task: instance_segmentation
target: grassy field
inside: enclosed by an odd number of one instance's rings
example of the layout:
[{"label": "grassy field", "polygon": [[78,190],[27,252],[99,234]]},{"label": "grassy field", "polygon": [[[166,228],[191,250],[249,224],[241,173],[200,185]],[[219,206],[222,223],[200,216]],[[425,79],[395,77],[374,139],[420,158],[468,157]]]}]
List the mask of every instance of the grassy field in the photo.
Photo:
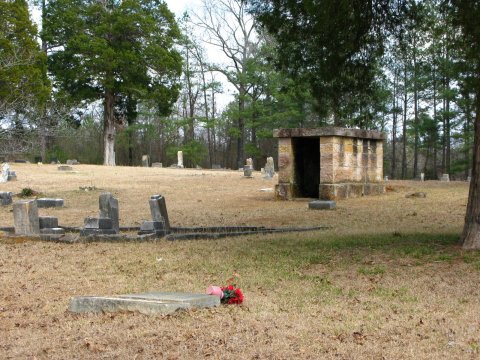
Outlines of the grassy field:
[{"label": "grassy field", "polygon": [[[149,216],[148,197],[158,192],[166,197],[171,223],[176,226],[227,225],[303,226],[330,225],[330,230],[312,232],[177,242],[62,244],[0,237],[0,359],[136,358],[185,359],[201,358],[224,359],[234,358],[249,359],[477,359],[480,355],[480,253],[462,251],[458,243],[465,213],[468,185],[460,182],[389,182],[386,195],[340,201],[336,211],[308,211],[307,200],[284,202],[274,200],[271,192],[260,191],[274,186],[275,181],[262,180],[258,172],[253,179],[244,179],[239,172],[224,171],[75,166],[75,173],[61,173],[54,166],[14,165],[19,181],[0,185],[0,191],[19,192],[28,186],[44,195],[65,198],[66,208],[53,210],[41,209],[41,215],[58,216],[61,225],[80,226],[84,217],[98,214],[98,193],[109,190],[119,199],[121,225],[137,225]],[[171,316],[147,316],[134,313],[91,315],[73,315],[66,310],[72,295],[117,294],[155,290],[203,292],[209,284],[222,285],[235,271],[240,275],[237,285],[245,292],[244,306],[224,306],[211,310],[180,312]],[[11,206],[0,208],[0,226],[13,226]],[[408,199],[404,195],[410,191],[425,191],[428,197]],[[93,184],[98,190],[86,192],[78,188]]]}]

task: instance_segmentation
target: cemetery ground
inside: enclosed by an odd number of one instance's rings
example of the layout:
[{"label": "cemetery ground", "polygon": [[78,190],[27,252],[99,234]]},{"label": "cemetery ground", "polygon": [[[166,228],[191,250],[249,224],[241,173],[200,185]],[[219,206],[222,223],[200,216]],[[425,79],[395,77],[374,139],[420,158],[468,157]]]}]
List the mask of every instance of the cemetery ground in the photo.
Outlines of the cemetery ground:
[{"label": "cemetery ground", "polygon": [[[249,180],[236,171],[111,167],[76,165],[73,172],[60,172],[55,165],[13,164],[19,181],[0,184],[0,190],[18,193],[24,188],[31,188],[44,196],[65,198],[65,208],[40,209],[40,215],[57,216],[61,226],[81,226],[84,217],[97,215],[99,193],[109,190],[119,201],[121,226],[138,225],[150,217],[148,203],[151,194],[165,195],[171,226],[227,226],[240,225],[288,227],[329,225],[329,230],[239,237],[214,240],[63,244],[0,236],[0,359],[137,358],[191,359],[196,358],[287,359],[299,358],[324,359],[453,359],[478,358],[480,350],[480,253],[463,251],[458,243],[466,208],[468,184],[461,182],[437,182],[389,181],[385,195],[339,201],[334,211],[308,210],[308,200],[274,201],[272,193],[259,190],[274,187],[275,180],[263,180],[258,172]],[[223,285],[234,271],[240,275],[237,284],[246,295],[243,306],[230,305],[212,309],[183,311],[170,316],[148,316],[135,313],[97,314],[73,314],[66,311],[70,298],[77,295],[106,295],[156,291],[204,292],[208,284]],[[10,205],[0,208],[0,226],[14,226]],[[405,198],[409,191],[426,191],[427,198]],[[79,190],[80,186],[95,186],[93,191]]]}]

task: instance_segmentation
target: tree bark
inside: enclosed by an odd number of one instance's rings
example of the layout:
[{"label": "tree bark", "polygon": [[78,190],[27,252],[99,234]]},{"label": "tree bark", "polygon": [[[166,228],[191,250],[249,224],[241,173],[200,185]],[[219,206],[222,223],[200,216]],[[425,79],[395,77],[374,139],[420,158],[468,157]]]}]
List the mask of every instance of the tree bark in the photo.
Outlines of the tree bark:
[{"label": "tree bark", "polygon": [[477,89],[476,100],[476,111],[474,127],[474,141],[473,154],[472,175],[470,185],[467,209],[462,237],[463,249],[480,249],[480,170],[480,91]]},{"label": "tree bark", "polygon": [[244,164],[245,158],[245,119],[244,121],[245,102],[246,90],[242,87],[240,87],[239,92],[239,98],[238,103],[239,109],[238,124],[238,128],[239,134],[237,144],[237,167],[242,168]]},{"label": "tree bark", "polygon": [[403,121],[403,132],[402,136],[403,140],[402,165],[402,179],[406,178],[407,167],[406,156],[407,143],[406,145],[407,139],[406,129],[407,117],[407,104],[408,100],[407,85],[407,66],[405,62],[404,75],[404,98]]},{"label": "tree bark", "polygon": [[114,108],[115,96],[112,91],[106,90],[104,100],[104,165],[111,166],[115,166],[115,138],[116,134],[115,129],[115,121]]}]

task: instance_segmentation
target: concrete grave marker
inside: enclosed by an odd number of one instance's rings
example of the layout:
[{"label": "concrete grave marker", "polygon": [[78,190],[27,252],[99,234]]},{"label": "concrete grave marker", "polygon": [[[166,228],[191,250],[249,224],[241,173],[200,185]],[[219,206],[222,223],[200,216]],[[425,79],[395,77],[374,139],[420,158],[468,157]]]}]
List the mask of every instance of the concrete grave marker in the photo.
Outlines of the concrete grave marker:
[{"label": "concrete grave marker", "polygon": [[268,157],[264,169],[264,178],[269,179],[273,178],[273,177],[275,174],[274,166],[274,162],[273,157]]},{"label": "concrete grave marker", "polygon": [[245,165],[243,169],[244,173],[244,177],[252,178],[250,177],[252,177],[253,169],[252,165]]},{"label": "concrete grave marker", "polygon": [[152,162],[152,167],[157,168],[162,168],[163,166],[163,164],[158,162],[154,162],[153,164]]},{"label": "concrete grave marker", "polygon": [[69,311],[76,313],[89,313],[118,312],[133,311],[148,315],[159,314],[171,314],[180,309],[201,308],[209,308],[221,305],[219,297],[210,295],[189,293],[161,292],[150,292],[150,293],[110,296],[86,296],[74,297],[71,301],[69,307]]},{"label": "concrete grave marker", "polygon": [[440,180],[440,181],[444,182],[448,182],[450,181],[449,174],[442,174],[442,176]]},{"label": "concrete grave marker", "polygon": [[12,202],[12,193],[10,192],[0,192],[0,205],[7,206],[5,205],[10,205]]},{"label": "concrete grave marker", "polygon": [[425,178],[425,174],[423,173],[421,173],[420,176],[420,181],[422,181],[423,182]]},{"label": "concrete grave marker", "polygon": [[66,165],[61,165],[57,167],[57,170],[62,171],[71,171],[74,169],[70,166]]},{"label": "concrete grave marker", "polygon": [[150,160],[148,155],[143,155],[142,158],[142,166],[145,167],[149,167],[150,164]]},{"label": "concrete grave marker", "polygon": [[21,201],[18,201],[13,204],[13,211],[15,231],[16,235],[38,235],[40,232],[38,210],[36,200],[25,200]]},{"label": "concrete grave marker", "polygon": [[152,221],[147,221],[143,222],[140,229],[139,234],[148,234],[155,233],[156,235],[163,236],[170,232],[170,227],[168,215],[166,205],[165,198],[160,195],[154,195],[149,199],[149,203],[152,219]]},{"label": "concrete grave marker", "polygon": [[184,168],[183,161],[183,153],[182,151],[178,151],[177,154],[177,167],[180,168]]},{"label": "concrete grave marker", "polygon": [[40,208],[48,208],[63,207],[64,205],[64,199],[48,198],[40,198],[38,199],[37,200],[37,207]]},{"label": "concrete grave marker", "polygon": [[314,200],[309,202],[309,209],[322,210],[332,210],[336,208],[336,203],[335,201],[323,200]]},{"label": "concrete grave marker", "polygon": [[0,183],[5,183],[8,181],[10,170],[9,170],[10,168],[8,163],[3,163],[2,166],[0,177]]}]

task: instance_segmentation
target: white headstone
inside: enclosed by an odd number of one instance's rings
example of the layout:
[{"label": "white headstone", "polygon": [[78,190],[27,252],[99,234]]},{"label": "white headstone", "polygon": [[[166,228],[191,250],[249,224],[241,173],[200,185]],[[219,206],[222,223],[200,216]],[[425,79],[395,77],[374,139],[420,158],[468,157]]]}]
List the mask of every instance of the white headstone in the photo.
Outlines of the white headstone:
[{"label": "white headstone", "polygon": [[182,151],[178,151],[177,154],[177,166],[178,168],[182,168],[184,167],[183,162],[183,153]]},{"label": "white headstone", "polygon": [[10,172],[9,170],[10,168],[8,163],[4,163],[2,166],[2,170],[0,176],[0,183],[4,183],[8,181],[9,174]]},{"label": "white headstone", "polygon": [[246,161],[246,165],[251,166],[253,166],[253,162],[252,158],[247,158]]},{"label": "white headstone", "polygon": [[274,162],[273,157],[268,157],[265,166],[264,170],[265,172],[265,178],[271,178],[273,177],[275,173],[274,166]]},{"label": "white headstone", "polygon": [[445,182],[449,182],[450,181],[449,176],[449,174],[443,174],[440,180]]},{"label": "white headstone", "polygon": [[420,180],[423,181],[424,181],[424,177],[425,175],[426,174],[422,173],[420,175]]}]

